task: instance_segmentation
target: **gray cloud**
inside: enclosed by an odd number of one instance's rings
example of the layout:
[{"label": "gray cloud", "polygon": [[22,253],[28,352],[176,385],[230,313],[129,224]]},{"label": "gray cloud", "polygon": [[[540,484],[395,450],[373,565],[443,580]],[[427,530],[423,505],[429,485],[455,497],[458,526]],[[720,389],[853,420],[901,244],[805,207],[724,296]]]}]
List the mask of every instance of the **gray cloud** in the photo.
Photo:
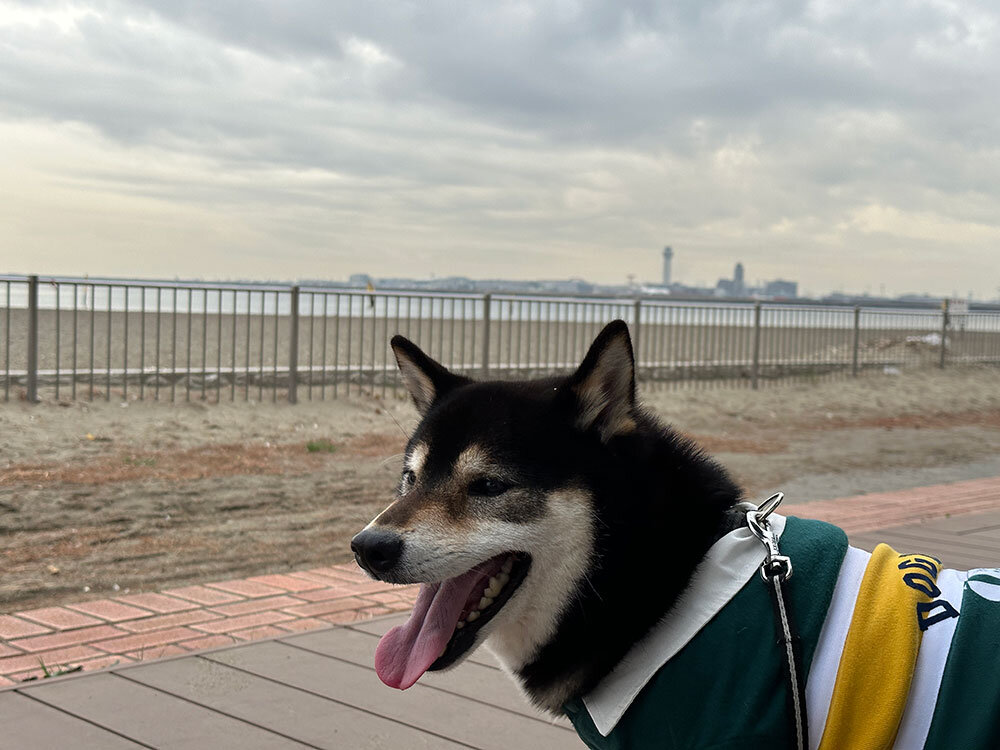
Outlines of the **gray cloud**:
[{"label": "gray cloud", "polygon": [[[732,2],[366,3],[158,0],[80,3],[0,3],[0,118],[59,128],[81,122],[101,135],[106,148],[135,153],[135,163],[68,165],[59,179],[82,190],[103,189],[240,216],[253,214],[254,237],[267,249],[292,232],[302,244],[302,262],[335,231],[345,246],[369,248],[375,263],[382,243],[411,248],[430,272],[450,265],[441,253],[469,247],[463,270],[502,273],[502,254],[533,249],[541,275],[550,275],[577,249],[589,274],[621,273],[621,262],[599,259],[611,252],[655,270],[655,248],[664,242],[686,247],[712,270],[741,254],[772,274],[815,276],[812,286],[864,285],[865,269],[805,259],[812,253],[866,263],[881,251],[888,260],[875,272],[885,277],[905,247],[937,267],[942,256],[962,257],[971,271],[951,283],[992,294],[994,282],[983,280],[999,237],[1000,105],[1000,15],[984,2]],[[932,288],[941,276],[907,267],[900,282]]]}]

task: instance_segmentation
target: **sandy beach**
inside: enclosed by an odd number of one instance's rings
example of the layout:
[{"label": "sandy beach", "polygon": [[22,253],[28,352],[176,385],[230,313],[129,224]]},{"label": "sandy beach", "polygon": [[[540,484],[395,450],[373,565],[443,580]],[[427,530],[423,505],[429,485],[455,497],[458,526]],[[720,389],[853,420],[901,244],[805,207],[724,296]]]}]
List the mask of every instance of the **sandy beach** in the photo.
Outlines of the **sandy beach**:
[{"label": "sandy beach", "polygon": [[[0,612],[90,598],[339,562],[350,559],[348,539],[391,499],[406,434],[416,424],[416,414],[407,400],[370,397],[285,404],[259,403],[46,402],[32,406],[15,400],[0,407]],[[644,391],[644,402],[679,430],[695,438],[733,472],[752,497],[782,487],[791,503],[1000,474],[1000,378],[996,369],[959,368],[813,384],[777,385],[758,391],[718,388],[662,388]]]}]

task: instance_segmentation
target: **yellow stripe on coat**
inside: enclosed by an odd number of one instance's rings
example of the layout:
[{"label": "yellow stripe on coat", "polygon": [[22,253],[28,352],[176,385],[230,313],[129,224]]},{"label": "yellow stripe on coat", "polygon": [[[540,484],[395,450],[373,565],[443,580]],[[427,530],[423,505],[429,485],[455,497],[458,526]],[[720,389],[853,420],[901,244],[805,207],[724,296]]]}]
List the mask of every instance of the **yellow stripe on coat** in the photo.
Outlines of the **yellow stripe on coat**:
[{"label": "yellow stripe on coat", "polygon": [[916,608],[918,603],[930,601],[940,594],[935,583],[941,565],[930,557],[916,555],[899,555],[888,545],[880,544],[872,554],[864,573],[838,669],[828,714],[819,750],[843,750],[847,748],[876,750],[892,748],[904,710],[922,637]]}]

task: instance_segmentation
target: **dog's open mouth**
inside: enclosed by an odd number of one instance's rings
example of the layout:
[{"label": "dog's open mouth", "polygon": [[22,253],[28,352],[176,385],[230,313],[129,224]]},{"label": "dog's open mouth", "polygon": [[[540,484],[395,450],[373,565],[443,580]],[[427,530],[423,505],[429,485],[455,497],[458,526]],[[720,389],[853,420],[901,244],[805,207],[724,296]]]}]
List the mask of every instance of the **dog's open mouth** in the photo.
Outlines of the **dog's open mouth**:
[{"label": "dog's open mouth", "polygon": [[531,558],[523,553],[504,553],[477,565],[464,574],[436,583],[422,584],[417,601],[407,622],[388,631],[379,642],[375,655],[375,669],[380,679],[388,686],[403,689],[410,687],[429,669],[436,670],[448,667],[473,646],[478,631],[498,613],[524,579],[531,564]]}]

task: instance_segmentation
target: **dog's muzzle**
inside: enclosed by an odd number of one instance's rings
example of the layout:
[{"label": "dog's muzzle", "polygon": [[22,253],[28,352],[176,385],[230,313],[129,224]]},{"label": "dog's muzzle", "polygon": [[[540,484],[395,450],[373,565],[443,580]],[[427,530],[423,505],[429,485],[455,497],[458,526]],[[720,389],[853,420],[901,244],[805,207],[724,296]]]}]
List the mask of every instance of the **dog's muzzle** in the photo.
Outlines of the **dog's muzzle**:
[{"label": "dog's muzzle", "polygon": [[399,535],[387,530],[375,528],[369,528],[360,532],[352,539],[351,548],[359,565],[375,577],[381,577],[394,568],[401,558],[403,547],[403,540]]}]

